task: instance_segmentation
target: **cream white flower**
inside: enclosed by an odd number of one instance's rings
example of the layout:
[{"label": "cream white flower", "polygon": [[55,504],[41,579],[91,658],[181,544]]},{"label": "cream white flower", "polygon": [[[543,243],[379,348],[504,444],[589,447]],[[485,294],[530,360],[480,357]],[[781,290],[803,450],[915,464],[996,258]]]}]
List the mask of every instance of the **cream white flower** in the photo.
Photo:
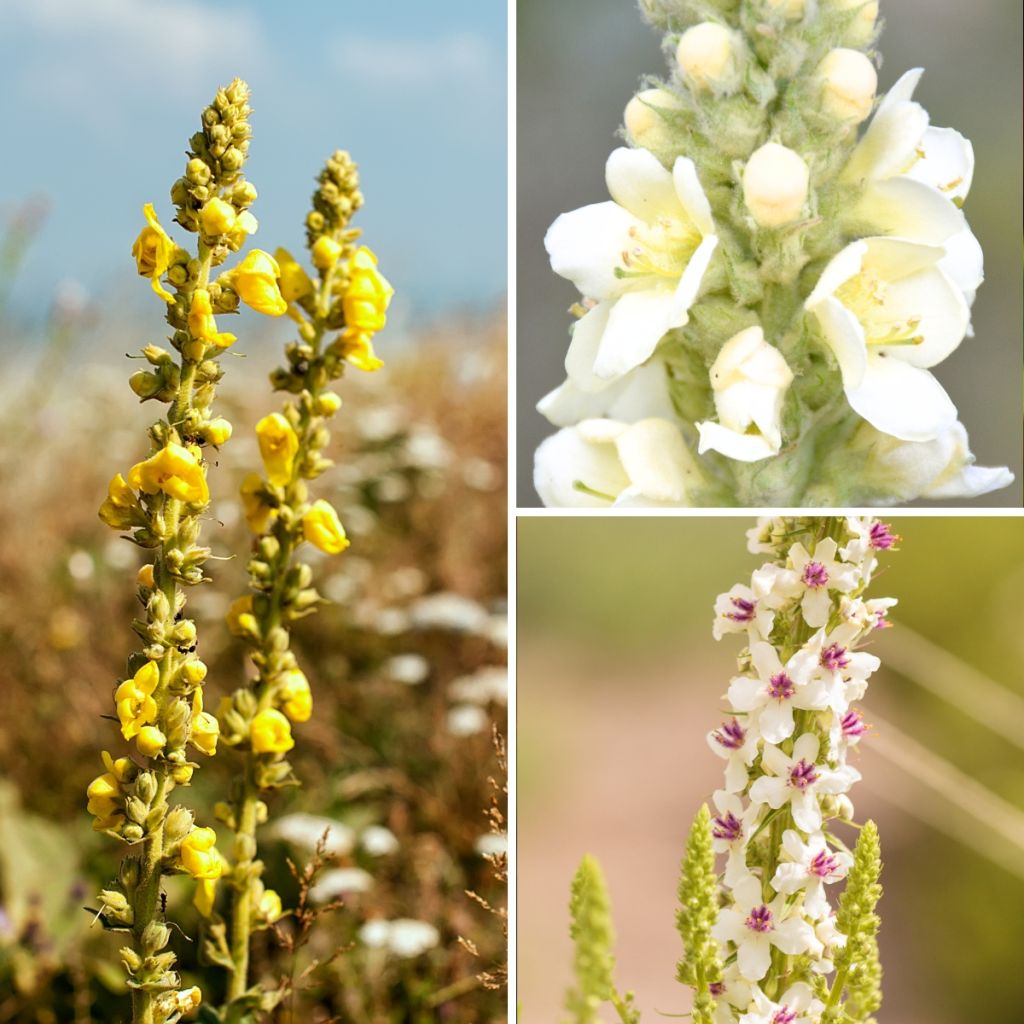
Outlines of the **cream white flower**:
[{"label": "cream white flower", "polygon": [[852,242],[829,262],[804,305],[815,316],[841,370],[845,394],[853,410],[878,429],[903,440],[926,441],[934,439],[956,422],[956,407],[929,370],[956,349],[966,333],[970,313],[961,292],[938,265],[945,251],[903,240],[873,237]]},{"label": "cream white flower", "polygon": [[755,829],[759,810],[755,805],[749,804],[745,807],[739,796],[724,790],[716,790],[712,798],[718,814],[711,821],[712,844],[716,853],[727,853],[727,858],[724,879],[726,885],[733,886],[749,873],[745,861],[746,844]]},{"label": "cream white flower", "polygon": [[758,755],[758,738],[753,729],[744,727],[736,717],[707,734],[707,741],[713,752],[727,761],[725,780],[727,793],[738,793],[744,790],[748,781],[748,769]]},{"label": "cream white flower", "polygon": [[848,852],[830,849],[821,833],[812,834],[805,843],[795,831],[787,829],[783,835],[783,850],[786,857],[779,865],[770,885],[776,892],[789,895],[798,892],[804,892],[804,910],[815,919],[827,916],[831,912],[824,886],[845,879],[854,860]]},{"label": "cream white flower", "polygon": [[795,955],[809,951],[820,952],[821,947],[810,924],[800,916],[799,912],[787,907],[785,896],[779,896],[766,905],[762,900],[761,880],[748,874],[732,890],[734,902],[732,906],[719,911],[718,919],[711,933],[719,942],[731,942],[735,944],[740,973],[747,981],[758,982],[767,975],[771,961],[771,946],[788,955]]},{"label": "cream white flower", "polygon": [[775,609],[770,602],[758,597],[751,588],[743,584],[736,584],[729,591],[718,596],[714,605],[715,617],[712,629],[713,638],[717,641],[727,634],[747,632],[752,638],[766,639],[770,635],[775,617]]},{"label": "cream white flower", "polygon": [[789,987],[777,1002],[770,999],[755,985],[752,989],[752,1004],[739,1019],[739,1024],[817,1024],[825,1005],[819,1000],[814,998],[811,987],[803,982],[797,982]]},{"label": "cream white flower", "polygon": [[714,450],[739,461],[753,462],[777,454],[781,447],[781,413],[785,395],[794,376],[781,353],[765,341],[762,328],[758,325],[741,331],[724,344],[709,372],[719,422],[703,421],[696,424],[700,437],[698,453]]},{"label": "cream white flower", "polygon": [[755,594],[776,603],[788,597],[799,598],[804,621],[816,629],[825,625],[828,620],[831,606],[830,590],[844,594],[854,589],[860,579],[857,566],[836,561],[837,545],[833,539],[825,538],[817,544],[812,556],[801,542],[791,546],[788,553],[788,565],[784,567],[767,564],[753,574],[752,584]]},{"label": "cream white flower", "polygon": [[665,506],[679,507],[688,505],[688,492],[701,483],[701,474],[677,427],[669,420],[652,418],[629,424],[607,419],[584,420],[574,427],[568,427],[542,442],[535,455],[534,483],[542,500],[547,507]]},{"label": "cream white flower", "polygon": [[647,361],[666,332],[685,323],[717,244],[710,208],[691,159],[679,157],[670,173],[647,150],[620,148],[613,151],[606,165],[606,180],[612,201],[587,206],[558,217],[544,239],[554,272],[572,281],[585,296],[599,301],[575,326],[567,364],[570,380],[583,391],[599,390],[604,382],[620,376]]},{"label": "cream white flower", "polygon": [[744,202],[752,217],[763,228],[778,228],[797,220],[802,214],[807,199],[809,183],[809,168],[801,156],[789,148],[770,141],[757,149],[750,157],[743,171],[742,180]]},{"label": "cream white flower", "polygon": [[966,428],[959,422],[954,422],[934,438],[925,442],[902,441],[879,431],[867,423],[860,426],[851,440],[852,450],[864,452],[866,457],[862,477],[865,485],[876,489],[875,504],[895,504],[921,498],[940,500],[976,497],[1007,486],[1013,482],[1014,476],[1007,467],[986,467],[973,465],[974,457],[970,451]]}]

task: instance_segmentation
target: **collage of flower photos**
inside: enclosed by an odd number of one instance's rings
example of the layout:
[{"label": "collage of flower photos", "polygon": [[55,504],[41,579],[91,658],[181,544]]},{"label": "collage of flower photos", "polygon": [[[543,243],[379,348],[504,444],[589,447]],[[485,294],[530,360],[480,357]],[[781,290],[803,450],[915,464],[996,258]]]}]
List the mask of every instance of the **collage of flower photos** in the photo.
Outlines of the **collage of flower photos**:
[{"label": "collage of flower photos", "polygon": [[454,0],[276,5],[229,0],[0,0],[0,86],[8,154],[0,172],[0,1024],[843,1024],[1020,1024],[1024,890],[1024,347],[1019,225],[1024,221],[1021,5],[994,0]]}]

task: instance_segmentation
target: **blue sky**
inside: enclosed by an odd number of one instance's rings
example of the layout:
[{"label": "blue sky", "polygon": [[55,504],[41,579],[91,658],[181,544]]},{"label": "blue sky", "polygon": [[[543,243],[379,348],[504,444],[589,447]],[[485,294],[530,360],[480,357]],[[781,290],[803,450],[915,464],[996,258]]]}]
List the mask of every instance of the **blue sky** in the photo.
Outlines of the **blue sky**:
[{"label": "blue sky", "polygon": [[506,276],[506,12],[501,0],[416,0],[217,3],[206,0],[0,0],[0,93],[4,98],[4,157],[0,164],[0,213],[5,219],[19,202],[41,193],[49,197],[51,212],[17,282],[11,301],[18,316],[29,316],[64,278],[80,281],[94,298],[133,305],[140,295],[128,249],[141,223],[141,205],[152,200],[166,225],[172,218],[168,189],[184,165],[184,149],[217,85],[239,74],[253,87],[254,137],[246,174],[261,194],[254,210],[261,224],[255,245],[300,247],[313,176],[333,148],[348,148],[361,166],[367,203],[357,220],[397,289],[395,315],[404,321],[461,306],[485,308],[504,294]]}]

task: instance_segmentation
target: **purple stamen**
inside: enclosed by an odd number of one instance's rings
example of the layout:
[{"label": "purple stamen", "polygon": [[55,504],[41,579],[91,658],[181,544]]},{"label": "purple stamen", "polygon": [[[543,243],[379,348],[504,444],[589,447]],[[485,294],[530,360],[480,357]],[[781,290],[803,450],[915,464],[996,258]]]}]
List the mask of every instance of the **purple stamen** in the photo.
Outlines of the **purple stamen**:
[{"label": "purple stamen", "polygon": [[822,850],[811,861],[809,867],[809,871],[813,874],[821,878],[825,878],[837,872],[839,867],[839,863],[836,857],[829,854],[826,850]]},{"label": "purple stamen", "polygon": [[887,617],[888,612],[887,609],[880,609],[874,613],[875,616],[874,629],[880,629],[891,628],[892,624]]},{"label": "purple stamen", "polygon": [[717,996],[724,994],[725,988],[724,983],[720,981],[716,982],[711,982],[709,986],[710,995]]},{"label": "purple stamen", "polygon": [[861,736],[868,730],[859,711],[851,708],[843,717],[841,721],[841,727],[844,736],[852,738]]},{"label": "purple stamen", "polygon": [[770,697],[777,699],[789,699],[795,694],[795,685],[785,672],[781,672],[771,677],[768,686],[768,693]]},{"label": "purple stamen", "polygon": [[793,1024],[796,1020],[796,1011],[791,1009],[787,1006],[782,1006],[772,1018],[771,1024]]},{"label": "purple stamen", "polygon": [[849,667],[850,660],[847,654],[847,649],[837,643],[833,643],[823,648],[820,657],[820,664],[825,668],[831,671],[835,671],[844,670]]},{"label": "purple stamen", "polygon": [[715,838],[731,842],[739,838],[742,834],[742,824],[730,811],[723,816],[716,817],[713,821],[712,833]]},{"label": "purple stamen", "polygon": [[755,618],[756,601],[750,601],[742,598],[732,597],[731,602],[736,610],[732,612],[726,612],[724,617],[738,622],[750,622]]},{"label": "purple stamen", "polygon": [[772,912],[767,906],[762,905],[752,910],[745,922],[746,927],[755,932],[764,933],[772,930],[773,920]]},{"label": "purple stamen", "polygon": [[879,521],[874,523],[870,529],[869,536],[871,546],[877,550],[885,550],[891,548],[899,540],[898,536],[892,533],[890,527],[886,524]]},{"label": "purple stamen", "polygon": [[819,776],[814,765],[802,759],[791,769],[789,781],[789,785],[801,791],[805,790],[819,779]]},{"label": "purple stamen", "polygon": [[713,732],[713,738],[722,746],[731,750],[736,750],[741,748],[745,742],[746,734],[738,720],[734,719],[730,722],[724,722],[719,730]]},{"label": "purple stamen", "polygon": [[811,561],[807,563],[803,572],[802,579],[805,585],[813,589],[819,589],[826,586],[829,581],[828,572],[823,564],[815,561]]}]

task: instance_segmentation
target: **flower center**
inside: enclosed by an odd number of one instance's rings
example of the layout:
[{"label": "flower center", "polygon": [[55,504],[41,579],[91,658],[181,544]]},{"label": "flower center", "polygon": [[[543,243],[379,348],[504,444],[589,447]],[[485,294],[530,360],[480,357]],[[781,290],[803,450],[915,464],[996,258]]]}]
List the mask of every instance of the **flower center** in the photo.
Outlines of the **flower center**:
[{"label": "flower center", "polygon": [[725,617],[738,622],[747,622],[752,621],[755,615],[756,605],[756,601],[751,601],[743,598],[733,597],[730,601],[734,607],[734,611],[725,613]]},{"label": "flower center", "polygon": [[836,857],[829,854],[826,850],[822,850],[811,861],[809,867],[809,872],[821,878],[826,878],[838,871],[839,863]]},{"label": "flower center", "polygon": [[773,922],[773,915],[769,908],[764,905],[752,909],[752,910],[745,922],[746,927],[751,930],[760,933],[764,933],[771,930]]},{"label": "flower center", "polygon": [[803,791],[818,780],[819,776],[814,765],[802,759],[791,769],[789,780],[789,785],[801,791]]},{"label": "flower center", "polygon": [[835,292],[835,297],[854,314],[864,329],[866,345],[918,345],[923,343],[924,337],[916,333],[921,318],[912,318],[905,320],[896,320],[886,315],[884,306],[888,283],[869,271],[863,271],[842,284]]},{"label": "flower center", "polygon": [[846,649],[837,643],[831,643],[822,650],[820,657],[820,664],[825,668],[831,671],[835,671],[844,670],[849,667],[850,661]]},{"label": "flower center", "polygon": [[791,698],[795,692],[795,685],[788,675],[784,672],[780,672],[770,678],[768,685],[768,692],[770,697],[781,700]]},{"label": "flower center", "polygon": [[829,581],[828,572],[823,564],[815,561],[810,561],[806,565],[802,575],[802,579],[805,585],[813,589],[819,589],[827,585]]},{"label": "flower center", "polygon": [[640,223],[631,227],[629,232],[631,243],[621,256],[625,269],[617,271],[617,276],[624,278],[655,276],[675,281],[681,277],[689,261],[701,240],[699,232],[686,220],[677,220],[663,216],[650,223]]},{"label": "flower center", "polygon": [[869,533],[870,543],[873,548],[877,550],[885,550],[893,547],[899,538],[898,536],[892,533],[890,528],[887,524],[877,521],[871,527]]},{"label": "flower center", "polygon": [[730,811],[722,816],[716,817],[713,821],[712,833],[715,838],[731,842],[741,837],[742,832],[742,824]]},{"label": "flower center", "polygon": [[851,709],[842,717],[841,726],[843,734],[848,737],[858,737],[862,735],[866,732],[867,728],[858,710]]},{"label": "flower center", "polygon": [[772,1018],[771,1024],[793,1024],[796,1020],[796,1012],[787,1006],[782,1006],[775,1014]]},{"label": "flower center", "polygon": [[745,731],[737,720],[733,718],[732,722],[724,722],[721,727],[712,734],[715,740],[722,746],[728,749],[735,750],[743,746],[746,736]]},{"label": "flower center", "polygon": [[709,988],[710,995],[719,996],[723,994],[725,990],[724,982],[719,981],[710,983]]}]

